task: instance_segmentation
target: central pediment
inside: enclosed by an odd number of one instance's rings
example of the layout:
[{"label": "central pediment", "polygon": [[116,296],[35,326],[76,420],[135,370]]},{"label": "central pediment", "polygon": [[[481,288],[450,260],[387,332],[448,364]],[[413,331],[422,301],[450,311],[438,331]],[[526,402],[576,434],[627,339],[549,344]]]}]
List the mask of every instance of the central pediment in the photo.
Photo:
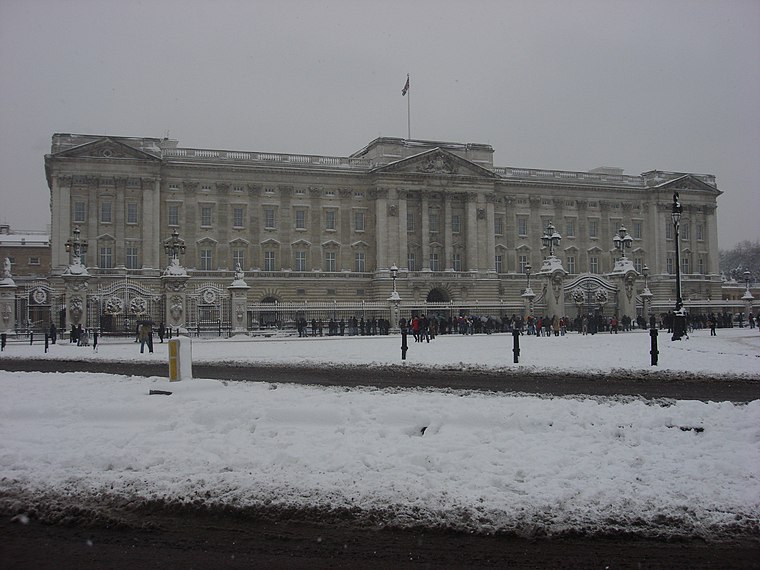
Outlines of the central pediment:
[{"label": "central pediment", "polygon": [[383,173],[446,176],[458,176],[494,179],[498,177],[495,173],[475,163],[460,157],[442,148],[435,148],[425,152],[402,159],[374,169],[373,173]]},{"label": "central pediment", "polygon": [[58,152],[53,156],[65,158],[87,158],[110,159],[122,159],[159,160],[158,156],[149,153],[133,147],[122,142],[108,137],[105,137],[100,139]]}]

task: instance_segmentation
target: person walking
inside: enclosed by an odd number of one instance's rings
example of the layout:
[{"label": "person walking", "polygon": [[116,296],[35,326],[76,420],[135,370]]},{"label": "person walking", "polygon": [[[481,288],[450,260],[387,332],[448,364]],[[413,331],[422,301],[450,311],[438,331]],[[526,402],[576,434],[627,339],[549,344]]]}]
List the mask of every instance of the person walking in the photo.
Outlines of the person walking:
[{"label": "person walking", "polygon": [[137,337],[139,341],[140,345],[140,354],[144,353],[145,346],[148,342],[149,335],[148,326],[147,324],[140,324],[137,328],[137,333],[138,331]]}]

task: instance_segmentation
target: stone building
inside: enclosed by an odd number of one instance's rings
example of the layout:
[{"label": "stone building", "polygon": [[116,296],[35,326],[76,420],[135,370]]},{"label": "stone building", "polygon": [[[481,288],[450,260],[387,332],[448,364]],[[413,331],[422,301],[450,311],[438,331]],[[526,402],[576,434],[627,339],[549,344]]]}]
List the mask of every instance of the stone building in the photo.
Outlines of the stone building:
[{"label": "stone building", "polygon": [[15,277],[23,279],[46,278],[50,274],[51,266],[51,251],[49,233],[44,231],[18,230],[7,224],[0,224],[0,261],[8,258],[12,266]]},{"label": "stone building", "polygon": [[[239,264],[245,284],[245,302],[381,302],[389,298],[391,265],[401,268],[395,283],[404,302],[448,303],[458,306],[498,303],[511,312],[523,305],[527,265],[534,268],[534,279],[548,252],[541,239],[550,221],[562,239],[554,252],[565,272],[561,285],[565,295],[605,285],[613,296],[623,288],[612,279],[619,254],[612,242],[622,225],[633,240],[627,255],[635,271],[634,297],[643,290],[642,269],[647,265],[654,306],[671,307],[675,294],[675,245],[671,212],[674,191],[679,193],[683,209],[680,236],[683,298],[690,300],[720,299],[716,210],[718,191],[713,175],[656,171],[630,177],[617,168],[600,168],[585,172],[493,166],[493,147],[485,144],[378,138],[350,156],[340,157],[186,148],[169,139],[65,134],[55,134],[44,164],[52,200],[52,280],[61,279],[70,261],[65,245],[78,226],[89,247],[81,259],[96,287],[100,313],[108,288],[127,281],[148,291],[160,291],[163,270],[171,263],[163,245],[176,229],[186,248],[179,262],[187,269],[188,287],[207,287],[223,298]],[[536,308],[540,309],[550,287],[548,280],[537,289]],[[200,306],[188,306],[188,319],[200,320]],[[218,320],[228,320],[229,307],[216,315]]]}]

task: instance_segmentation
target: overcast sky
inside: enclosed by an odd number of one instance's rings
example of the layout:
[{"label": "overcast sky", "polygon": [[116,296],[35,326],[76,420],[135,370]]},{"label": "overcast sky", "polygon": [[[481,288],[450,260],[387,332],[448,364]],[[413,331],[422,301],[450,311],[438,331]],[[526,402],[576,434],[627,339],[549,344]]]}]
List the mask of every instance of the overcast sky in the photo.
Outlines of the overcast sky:
[{"label": "overcast sky", "polygon": [[408,72],[411,76],[411,138],[492,144],[495,165],[584,171],[599,166],[619,166],[632,175],[654,169],[715,174],[723,194],[718,202],[720,248],[726,249],[745,239],[760,240],[760,1],[756,0],[430,0],[278,0],[262,1],[242,0],[0,0],[0,172],[2,176],[0,220],[20,229],[44,229],[49,222],[49,192],[45,181],[43,157],[55,132],[176,138],[187,147],[347,156],[379,136],[407,136],[407,100],[400,94]]}]

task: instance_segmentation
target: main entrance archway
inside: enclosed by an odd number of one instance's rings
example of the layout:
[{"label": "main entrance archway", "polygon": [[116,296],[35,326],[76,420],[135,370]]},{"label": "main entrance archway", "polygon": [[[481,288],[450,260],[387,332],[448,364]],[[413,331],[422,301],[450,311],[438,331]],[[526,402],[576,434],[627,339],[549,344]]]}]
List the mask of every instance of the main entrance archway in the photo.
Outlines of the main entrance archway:
[{"label": "main entrance archway", "polygon": [[451,297],[448,291],[442,288],[435,288],[430,290],[425,301],[430,303],[435,302],[447,302],[451,301]]}]

